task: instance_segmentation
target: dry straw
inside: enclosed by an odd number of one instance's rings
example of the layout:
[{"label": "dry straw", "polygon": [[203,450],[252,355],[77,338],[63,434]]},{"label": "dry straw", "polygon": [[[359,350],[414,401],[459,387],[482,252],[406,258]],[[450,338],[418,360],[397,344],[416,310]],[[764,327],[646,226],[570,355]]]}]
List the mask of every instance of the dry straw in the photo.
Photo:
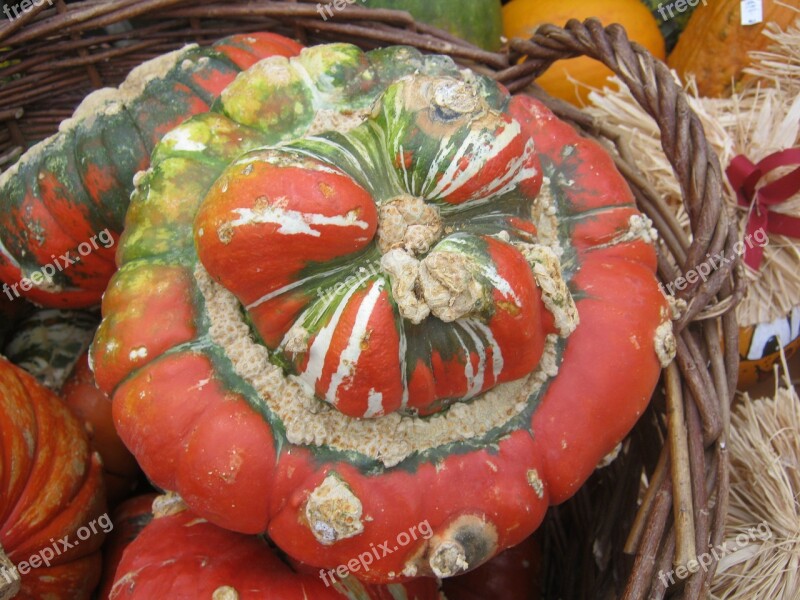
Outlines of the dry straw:
[{"label": "dry straw", "polygon": [[[725,540],[735,551],[721,559],[712,586],[712,598],[722,600],[745,600],[760,599],[793,600],[800,598],[800,399],[792,387],[776,389],[774,397],[752,400],[746,395],[732,416],[729,450],[731,457],[730,505],[725,530]],[[752,536],[746,545],[737,545],[736,537],[755,528],[769,535]]]},{"label": "dry straw", "polygon": [[[728,98],[699,98],[694,80],[689,80],[686,86],[690,105],[699,116],[710,144],[718,154],[724,168],[735,155],[743,154],[755,162],[774,152],[800,144],[800,18],[794,26],[783,32],[773,25],[767,27],[765,33],[775,44],[767,51],[751,53],[753,67],[747,70],[754,78],[750,86]],[[674,209],[676,215],[688,232],[689,222],[682,203],[680,187],[661,149],[661,132],[641,108],[624,85],[613,79],[616,89],[607,88],[590,93],[591,105],[586,110],[604,123],[619,129],[624,140],[628,143],[639,160],[638,164],[653,187]],[[770,321],[788,314],[800,301],[800,245],[796,239],[771,234],[761,267],[758,271],[747,268],[748,292],[736,310],[739,323],[744,326]],[[726,185],[725,200],[738,216],[738,227],[742,237],[748,217],[748,208],[737,205],[734,191]],[[772,210],[800,217],[800,193]]]}]

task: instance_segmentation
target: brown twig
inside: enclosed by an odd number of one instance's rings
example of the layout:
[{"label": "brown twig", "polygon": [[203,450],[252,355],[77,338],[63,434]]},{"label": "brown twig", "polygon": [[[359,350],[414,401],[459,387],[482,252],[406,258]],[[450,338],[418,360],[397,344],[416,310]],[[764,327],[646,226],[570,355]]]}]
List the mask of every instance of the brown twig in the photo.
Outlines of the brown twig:
[{"label": "brown twig", "polygon": [[[689,461],[691,476],[691,488],[694,504],[695,546],[698,560],[702,558],[704,562],[712,557],[707,553],[708,543],[710,516],[706,486],[706,461],[699,413],[696,404],[692,402],[691,394],[687,392],[686,412],[689,452]],[[703,585],[705,568],[696,560],[688,565],[692,574],[686,585],[688,596],[698,596]]]},{"label": "brown twig", "polygon": [[663,536],[666,524],[671,512],[672,500],[672,483],[670,478],[664,478],[655,495],[655,500],[648,517],[644,535],[635,559],[634,566],[621,600],[636,600],[644,597],[652,581],[659,547]]},{"label": "brown twig", "polygon": [[690,466],[681,378],[674,361],[665,371],[665,379],[671,465],[671,473],[674,497],[674,519],[676,530],[676,548],[675,565],[684,565],[696,558],[695,537],[695,528]]},{"label": "brown twig", "polygon": [[640,508],[636,516],[632,527],[625,544],[624,551],[627,554],[635,554],[640,545],[645,529],[645,522],[654,504],[657,492],[661,487],[669,469],[669,445],[665,444],[662,448],[657,465],[650,479],[649,484],[641,502]]}]

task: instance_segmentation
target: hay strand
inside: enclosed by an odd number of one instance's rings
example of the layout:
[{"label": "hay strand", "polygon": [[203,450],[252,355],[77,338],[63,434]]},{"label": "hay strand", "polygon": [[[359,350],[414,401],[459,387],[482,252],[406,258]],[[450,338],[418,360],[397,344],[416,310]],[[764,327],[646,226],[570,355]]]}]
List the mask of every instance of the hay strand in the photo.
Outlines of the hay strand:
[{"label": "hay strand", "polygon": [[730,506],[726,525],[723,552],[711,590],[712,598],[720,600],[750,600],[755,598],[796,599],[800,596],[800,399],[792,387],[781,387],[772,398],[752,400],[747,394],[733,415],[730,444],[731,466]]}]

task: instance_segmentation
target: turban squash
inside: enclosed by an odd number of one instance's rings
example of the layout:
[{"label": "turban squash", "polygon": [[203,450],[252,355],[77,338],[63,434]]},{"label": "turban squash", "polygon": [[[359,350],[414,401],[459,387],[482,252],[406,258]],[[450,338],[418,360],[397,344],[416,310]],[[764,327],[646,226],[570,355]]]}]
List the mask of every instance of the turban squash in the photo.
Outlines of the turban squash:
[{"label": "turban squash", "polygon": [[438,583],[433,579],[419,579],[404,584],[364,585],[351,576],[333,584],[324,582],[315,572],[306,572],[283,561],[265,540],[224,530],[195,515],[178,499],[168,495],[156,498],[152,505],[152,513],[141,514],[141,503],[131,504],[126,512],[134,522],[129,527],[131,535],[115,551],[123,550],[121,556],[110,556],[117,564],[113,583],[102,600],[170,598],[210,598],[214,600],[307,600],[439,600]]},{"label": "turban squash", "polygon": [[[0,571],[0,597],[14,597],[19,599],[88,600],[100,577],[101,559],[99,549],[108,528],[103,486],[100,459],[91,449],[88,439],[81,425],[55,395],[22,370],[0,357],[0,438],[2,445],[0,462],[0,558],[6,558],[20,569],[16,573],[7,563]],[[20,589],[16,596],[5,596],[18,585]]]},{"label": "turban squash", "polygon": [[158,493],[150,493],[127,499],[115,508],[112,517],[114,528],[107,538],[103,548],[103,569],[102,578],[96,594],[99,600],[108,600],[114,581],[117,568],[127,547],[135,540],[147,524],[151,522],[153,518],[152,509],[153,501],[158,497]]},{"label": "turban squash", "polygon": [[0,281],[5,283],[1,290],[10,300],[23,296],[42,306],[79,308],[97,305],[114,269],[115,242],[121,231],[135,173],[148,165],[150,153],[160,137],[192,114],[207,111],[221,90],[241,71],[266,56],[296,54],[302,48],[290,39],[268,33],[231,36],[205,49],[192,45],[145,63],[133,71],[119,89],[102,89],[88,96],[70,119],[61,124],[60,132],[31,148],[16,164],[0,175]]},{"label": "turban squash", "polygon": [[[138,177],[118,255],[120,266],[103,299],[103,318],[91,350],[97,384],[113,397],[113,413],[120,435],[155,484],[179,493],[196,514],[222,527],[245,533],[264,532],[293,559],[329,569],[371,550],[381,553],[364,579],[389,583],[420,575],[451,576],[474,567],[527,537],[539,524],[548,505],[568,499],[644,411],[663,365],[675,350],[668,307],[655,279],[654,232],[635,206],[631,192],[606,153],[528,96],[511,97],[498,84],[456,66],[450,59],[396,46],[365,53],[345,43],[308,48],[295,58],[269,57],[238,76],[222,93],[214,111],[194,117],[162,138],[147,172]],[[433,529],[429,540],[410,535],[423,521]]]}]

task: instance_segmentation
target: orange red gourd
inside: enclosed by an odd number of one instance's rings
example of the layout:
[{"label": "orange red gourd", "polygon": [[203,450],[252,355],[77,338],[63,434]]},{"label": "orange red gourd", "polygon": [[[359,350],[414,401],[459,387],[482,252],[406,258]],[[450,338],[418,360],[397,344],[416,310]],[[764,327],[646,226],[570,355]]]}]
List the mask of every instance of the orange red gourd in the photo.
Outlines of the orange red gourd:
[{"label": "orange red gourd", "polygon": [[363,585],[352,574],[335,582],[323,580],[315,570],[304,572],[283,561],[264,539],[223,530],[194,515],[178,500],[161,497],[153,504],[153,517],[127,545],[117,566],[115,580],[107,595],[108,600],[150,600],[156,598],[203,598],[249,600],[441,600],[435,579],[421,579],[403,584],[377,585]]},{"label": "orange red gourd", "polygon": [[761,33],[768,22],[772,22],[784,30],[800,16],[800,12],[788,3],[772,0],[761,0],[763,19],[762,23],[746,26],[741,24],[741,2],[737,0],[714,0],[696,8],[667,61],[669,67],[676,70],[685,82],[687,75],[694,74],[700,95],[710,97],[729,97],[744,76],[743,70],[750,64],[748,52],[765,49],[772,41]]},{"label": "orange red gourd", "polygon": [[[663,60],[665,56],[665,44],[657,22],[646,6],[639,0],[612,0],[602,1],[570,0],[513,0],[503,7],[503,31],[506,38],[530,38],[539,26],[546,23],[562,26],[570,19],[583,20],[590,17],[596,17],[605,25],[619,23],[625,27],[628,38],[642,45],[656,57]],[[606,83],[606,79],[612,74],[611,70],[592,58],[586,56],[557,61],[535,81],[550,94],[579,105],[585,104],[588,96],[587,86],[601,89]]]},{"label": "orange red gourd", "polygon": [[219,526],[244,533],[266,533],[290,558],[330,570],[374,549],[382,554],[362,577],[366,582],[400,582],[419,576],[452,576],[477,566],[531,534],[550,505],[569,498],[640,416],[674,347],[668,306],[655,281],[654,233],[607,153],[529,97],[512,96],[491,80],[459,68],[449,59],[395,46],[365,53],[346,43],[307,48],[297,58],[268,58],[242,74],[223,92],[214,111],[194,117],[165,136],[154,151],[152,166],[137,182],[118,253],[120,267],[103,299],[103,321],[91,349],[97,384],[113,397],[113,415],[120,435],[156,486],[179,493],[195,514]]},{"label": "orange red gourd", "polygon": [[10,588],[21,585],[16,599],[88,600],[100,577],[101,564],[100,547],[106,534],[113,525],[105,512],[105,501],[99,457],[91,451],[89,441],[81,425],[57,397],[26,373],[0,357],[0,431],[2,442],[0,493],[0,548],[19,570],[18,574],[4,568],[0,577],[0,595]]},{"label": "orange red gourd", "polygon": [[97,600],[108,600],[115,578],[117,568],[125,550],[138,536],[144,528],[153,518],[152,509],[153,501],[158,497],[158,493],[151,493],[127,499],[116,507],[113,512],[112,517],[114,528],[107,538],[103,548],[103,568],[101,581],[97,591]]}]

